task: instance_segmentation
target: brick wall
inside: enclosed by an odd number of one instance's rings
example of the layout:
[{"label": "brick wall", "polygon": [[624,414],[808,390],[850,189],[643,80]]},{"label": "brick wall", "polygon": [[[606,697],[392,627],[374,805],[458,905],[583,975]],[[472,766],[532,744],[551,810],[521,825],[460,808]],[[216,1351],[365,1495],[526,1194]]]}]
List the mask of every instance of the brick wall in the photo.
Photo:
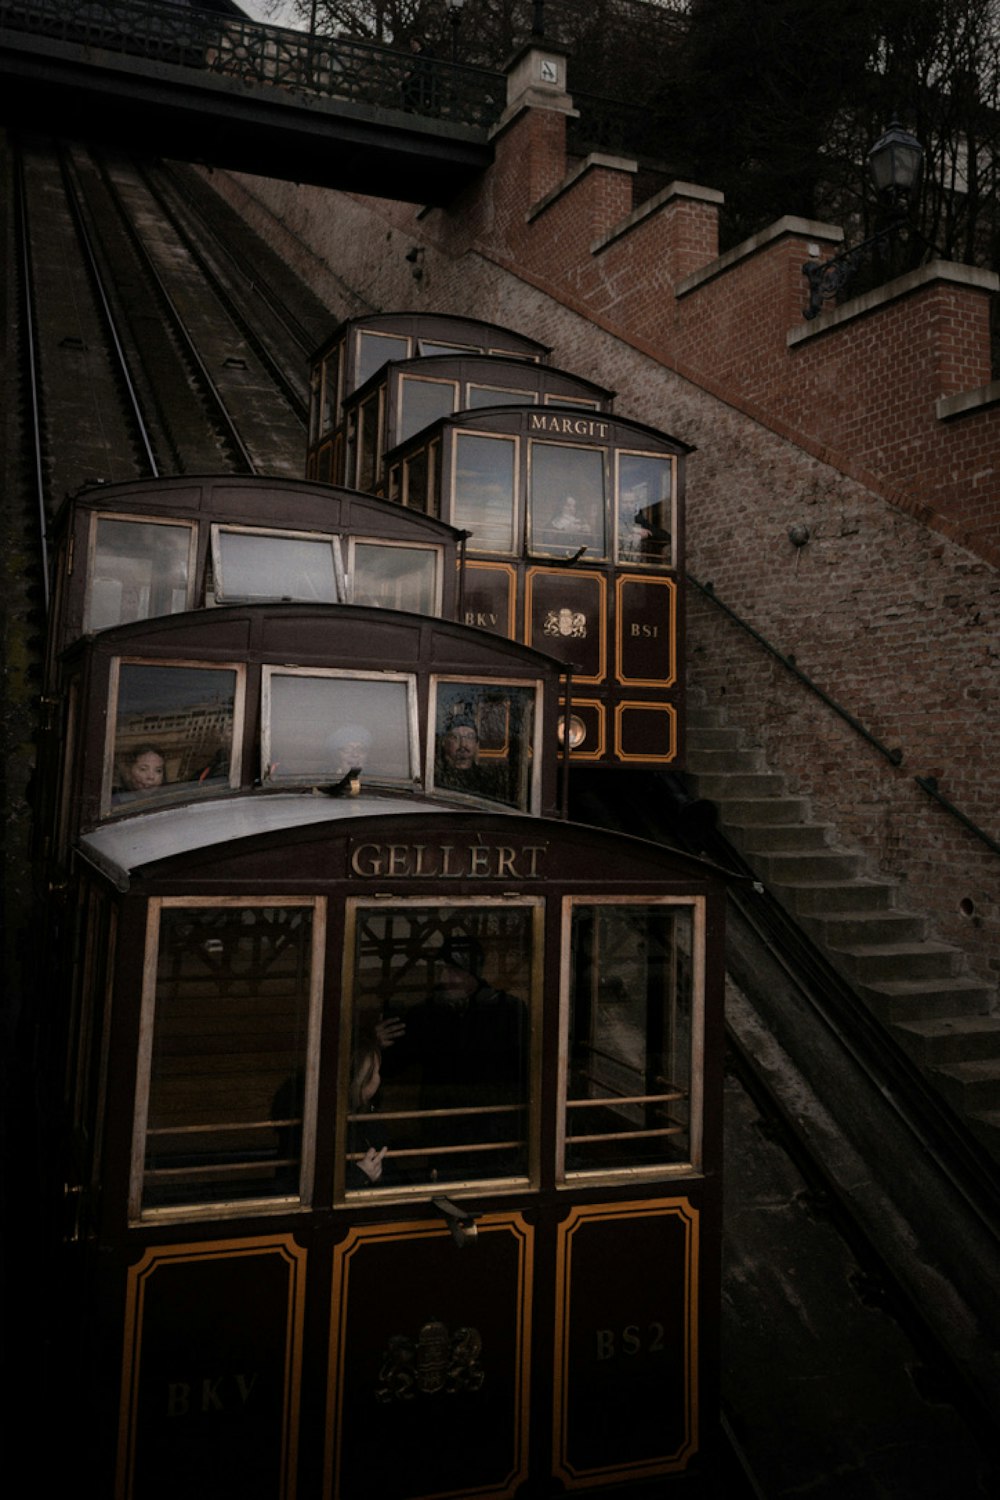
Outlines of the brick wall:
[{"label": "brick wall", "polygon": [[[570,209],[575,183],[532,220],[523,183],[495,181],[452,214],[215,173],[212,181],[328,297],[332,320],[371,307],[464,312],[510,326],[552,344],[555,362],[617,390],[619,412],[666,430],[698,448],[688,462],[688,545],[690,569],[886,744],[904,751],[899,768],[884,760],[696,591],[690,603],[688,681],[727,711],[834,828],[840,844],[866,850],[871,870],[900,880],[906,904],[929,915],[937,934],[965,948],[976,971],[1000,978],[1000,860],[921,791],[914,777],[937,776],[943,793],[995,838],[1000,837],[1000,759],[990,750],[1000,712],[1000,580],[978,540],[943,522],[932,505],[869,476],[885,406],[875,379],[857,400],[836,350],[879,363],[887,382],[913,349],[913,390],[934,348],[945,351],[937,309],[951,320],[949,339],[984,298],[980,289],[919,288],[838,324],[813,330],[788,352],[787,329],[801,326],[800,264],[810,231],[786,224],[760,247],[686,292],[680,304],[717,308],[711,319],[684,312],[690,344],[683,360],[663,348],[679,314],[659,306],[668,296],[661,269],[672,253],[696,279],[713,258],[711,196],[669,199],[593,254]],[[738,342],[757,337],[765,366],[803,370],[802,413],[826,397],[868,410],[869,427],[852,439],[867,462],[798,437],[787,413],[764,410],[768,389],[757,369],[742,369]],[[953,481],[967,500],[976,492],[976,465],[989,475],[996,414],[977,410],[937,424],[967,479]],[[578,256],[567,269],[536,254],[515,266],[495,228],[503,220],[506,236],[560,233]],[[762,302],[783,308],[780,333],[755,323],[762,313],[745,294],[752,283],[763,289]],[[959,384],[976,370],[959,361],[926,377],[927,400],[943,376]],[[895,357],[873,353],[879,320],[898,327]],[[604,190],[595,171],[582,173],[578,189],[592,206]],[[727,378],[705,376],[693,368],[696,348],[711,357]],[[726,298],[736,330],[728,346],[718,337]],[[419,281],[404,256],[413,243],[425,246]],[[809,527],[810,540],[797,549],[787,535],[796,524]],[[629,265],[628,242],[645,247],[646,266]],[[989,476],[981,483],[985,518],[997,485]],[[636,327],[621,335],[621,308]],[[503,172],[513,174],[518,154],[512,150]]]}]

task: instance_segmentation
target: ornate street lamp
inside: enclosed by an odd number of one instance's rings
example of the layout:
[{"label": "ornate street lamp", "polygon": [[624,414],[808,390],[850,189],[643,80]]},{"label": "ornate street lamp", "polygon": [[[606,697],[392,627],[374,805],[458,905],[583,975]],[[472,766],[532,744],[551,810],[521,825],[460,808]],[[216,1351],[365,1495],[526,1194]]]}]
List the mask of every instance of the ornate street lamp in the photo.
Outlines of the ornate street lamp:
[{"label": "ornate street lamp", "polygon": [[878,195],[893,211],[893,219],[883,229],[857,246],[825,262],[809,261],[801,269],[809,282],[810,300],[803,312],[805,319],[813,319],[821,313],[823,301],[833,300],[850,281],[863,261],[877,249],[885,247],[906,222],[910,197],[919,179],[924,153],[919,141],[902,127],[898,121],[894,121],[868,154],[869,171]]},{"label": "ornate street lamp", "polygon": [[898,121],[893,121],[889,128],[877,142],[868,155],[869,170],[877,192],[889,200],[895,206],[900,205],[904,207],[919,178],[924,152],[920,142],[902,127]]}]

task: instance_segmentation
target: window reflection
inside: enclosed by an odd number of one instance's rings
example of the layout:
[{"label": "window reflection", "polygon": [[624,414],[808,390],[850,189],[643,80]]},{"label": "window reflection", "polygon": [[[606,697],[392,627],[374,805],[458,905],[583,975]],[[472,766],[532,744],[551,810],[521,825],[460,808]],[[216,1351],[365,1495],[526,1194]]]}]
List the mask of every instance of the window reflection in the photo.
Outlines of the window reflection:
[{"label": "window reflection", "polygon": [[535,404],[538,398],[534,391],[476,385],[469,384],[466,404],[470,410],[497,406]]},{"label": "window reflection", "polygon": [[691,1099],[692,1010],[694,1005],[693,909],[684,906],[575,904],[572,917],[568,1072],[566,1106],[566,1171],[609,1170],[691,1160]]},{"label": "window reflection", "polygon": [[434,381],[412,376],[402,376],[400,380],[398,428],[395,441],[401,442],[414,435],[440,417],[450,415],[457,407],[457,384],[453,382]]},{"label": "window reflection", "polygon": [[355,483],[359,489],[368,490],[372,488],[377,470],[379,459],[380,435],[380,418],[384,387],[380,388],[361,404],[358,415],[358,469]]},{"label": "window reflection", "polygon": [[460,433],[455,436],[455,476],[452,524],[471,532],[470,547],[474,551],[510,553],[513,549],[515,533],[515,492],[514,483],[516,448],[515,439]]},{"label": "window reflection", "polygon": [[406,359],[411,351],[408,337],[362,331],[358,333],[357,371],[355,381],[355,389],[360,387],[388,361]]},{"label": "window reflection", "polygon": [[672,494],[673,466],[670,458],[657,455],[620,452],[618,458],[618,561],[669,564],[672,560]]},{"label": "window reflection", "polygon": [[85,629],[91,632],[130,622],[183,611],[188,607],[192,527],[181,524],[168,524],[96,517],[92,572],[89,582]]},{"label": "window reflection", "polygon": [[388,1187],[528,1176],[529,1039],[536,907],[526,904],[501,908],[461,906],[362,908],[356,912],[351,1010],[349,1103],[343,1130],[347,1190],[375,1185]]},{"label": "window reflection", "polygon": [[536,688],[532,686],[449,681],[437,683],[435,706],[434,784],[437,788],[526,810],[531,807]]},{"label": "window reflection", "polygon": [[418,348],[421,357],[431,357],[452,354],[480,352],[480,346],[476,345],[428,339],[419,339]]},{"label": "window reflection", "polygon": [[352,553],[353,600],[355,604],[406,610],[429,615],[439,613],[437,581],[439,573],[439,552],[426,548],[395,546],[390,544],[354,542]]},{"label": "window reflection", "polygon": [[312,905],[234,905],[165,907],[160,912],[152,1018],[152,1042],[144,1141],[142,1208],[299,1195],[301,1174],[306,1061],[312,981]]},{"label": "window reflection", "polygon": [[110,772],[112,805],[121,806],[157,801],[181,791],[216,791],[239,779],[233,751],[236,709],[237,673],[235,669],[122,662],[119,671],[113,756]]},{"label": "window reflection", "polygon": [[264,780],[322,785],[338,783],[352,771],[360,771],[364,778],[400,783],[414,777],[411,705],[415,689],[411,678],[345,676],[334,673],[311,673],[264,667],[262,748]]},{"label": "window reflection", "polygon": [[403,464],[405,491],[404,504],[421,512],[428,512],[428,495],[431,487],[429,483],[429,449],[422,448]]},{"label": "window reflection", "polygon": [[334,537],[311,537],[306,535],[254,533],[218,528],[213,536],[215,597],[219,603],[237,600],[288,600],[333,603],[338,599]]},{"label": "window reflection", "polygon": [[533,442],[531,448],[531,501],[530,506],[532,549],[557,555],[574,554],[583,546],[588,556],[602,556],[606,554],[604,455],[602,450]]}]

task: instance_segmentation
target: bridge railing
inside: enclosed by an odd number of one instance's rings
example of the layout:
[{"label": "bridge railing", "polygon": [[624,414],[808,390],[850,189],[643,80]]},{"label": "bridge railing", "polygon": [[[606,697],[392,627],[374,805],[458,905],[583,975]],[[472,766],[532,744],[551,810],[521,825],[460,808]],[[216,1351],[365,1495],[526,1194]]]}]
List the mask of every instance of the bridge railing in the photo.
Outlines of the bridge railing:
[{"label": "bridge railing", "polygon": [[155,0],[0,0],[0,31],[29,33],[86,48],[103,50],[217,74],[251,85],[273,86],[308,97],[336,98],[354,103],[409,112],[465,126],[487,128],[499,118],[505,103],[506,85],[503,74],[398,51],[377,44],[308,34]]}]

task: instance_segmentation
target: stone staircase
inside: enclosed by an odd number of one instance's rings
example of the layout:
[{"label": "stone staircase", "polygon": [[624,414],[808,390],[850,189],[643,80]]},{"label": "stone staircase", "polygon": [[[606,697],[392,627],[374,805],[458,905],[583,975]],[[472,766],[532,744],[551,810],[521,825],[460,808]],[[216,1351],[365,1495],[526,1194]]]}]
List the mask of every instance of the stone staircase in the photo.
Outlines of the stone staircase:
[{"label": "stone staircase", "polygon": [[812,821],[808,800],[787,793],[783,776],[766,770],[761,751],[744,748],[742,731],[726,723],[723,709],[694,706],[689,707],[688,778],[696,795],[717,805],[720,830],[742,854],[779,902],[789,911],[957,1112],[986,1147],[1000,1159],[1000,1014],[992,1013],[993,989],[967,973],[964,952],[927,936],[927,919],[896,907],[896,883],[864,876],[864,855],[836,848],[833,828]]}]

